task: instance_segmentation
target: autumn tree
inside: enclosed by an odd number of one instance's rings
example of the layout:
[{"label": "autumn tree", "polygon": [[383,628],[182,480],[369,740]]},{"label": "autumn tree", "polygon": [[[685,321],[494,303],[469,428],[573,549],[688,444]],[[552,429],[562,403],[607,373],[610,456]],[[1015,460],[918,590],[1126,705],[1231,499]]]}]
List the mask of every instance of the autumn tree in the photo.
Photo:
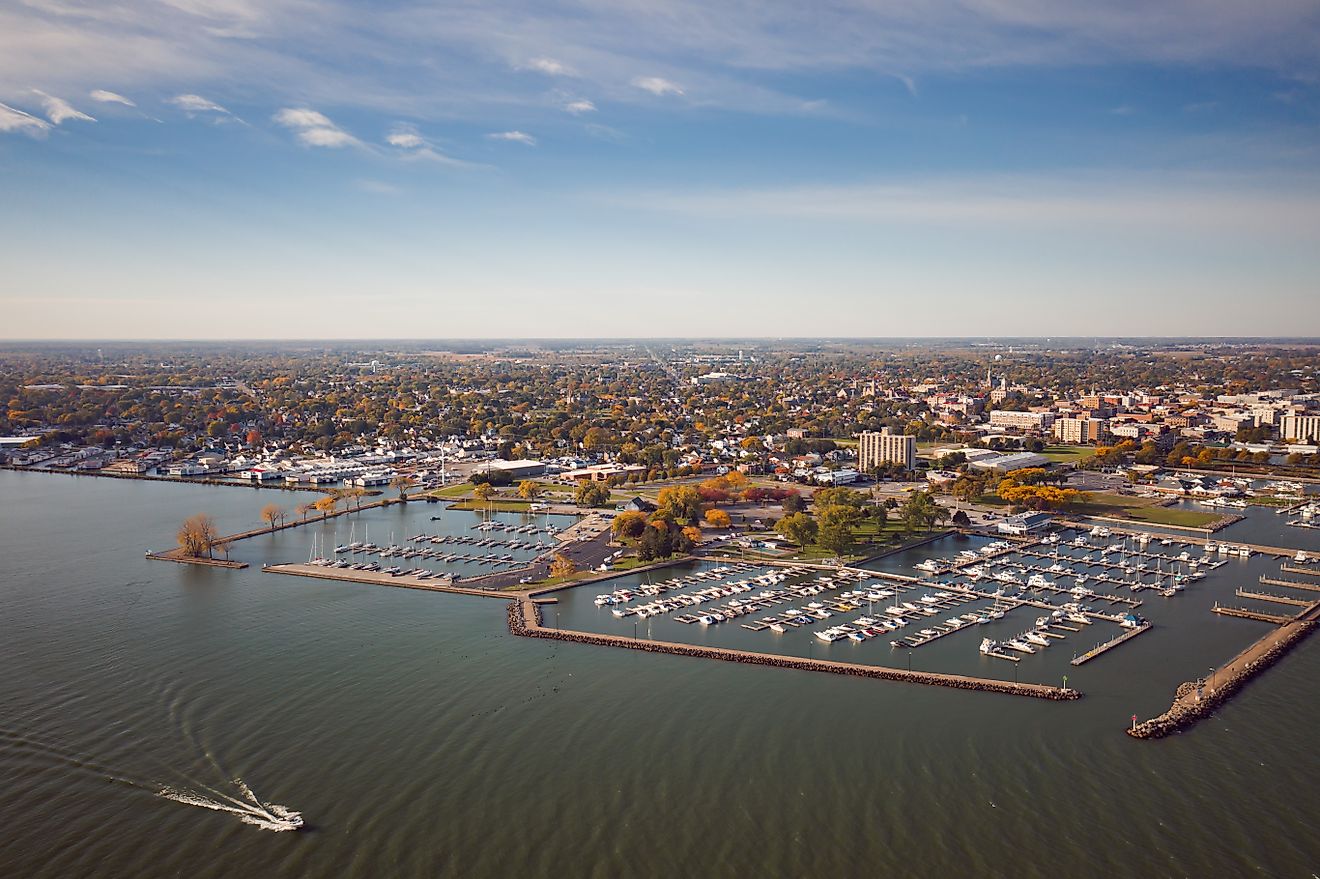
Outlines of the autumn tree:
[{"label": "autumn tree", "polygon": [[602,507],[608,505],[610,498],[610,487],[601,481],[585,480],[579,480],[574,496],[575,503],[581,507]]},{"label": "autumn tree", "polygon": [[726,529],[730,527],[731,523],[731,517],[726,511],[718,509],[710,509],[705,512],[704,516],[706,523],[714,528],[721,529]]},{"label": "autumn tree", "polygon": [[551,578],[560,579],[566,579],[572,577],[577,573],[578,569],[575,563],[567,556],[561,552],[556,552],[550,565],[549,570],[549,574]]},{"label": "autumn tree", "polygon": [[296,512],[301,518],[305,522],[308,515],[315,508],[314,503],[304,503],[297,505]]},{"label": "autumn tree", "polygon": [[616,539],[636,539],[641,536],[647,524],[645,513],[633,511],[628,511],[619,514],[615,517],[611,525],[612,533]]},{"label": "autumn tree", "polygon": [[190,557],[198,558],[204,555],[211,557],[213,548],[217,535],[215,523],[208,514],[196,514],[184,520],[177,535],[179,545],[184,554]]},{"label": "autumn tree", "polygon": [[407,491],[418,483],[416,478],[410,475],[400,474],[393,477],[390,481],[390,487],[395,488],[398,492],[400,500],[407,501]]},{"label": "autumn tree", "polygon": [[272,528],[279,522],[283,520],[286,514],[284,509],[278,505],[273,503],[267,505],[262,509],[260,514],[262,519]]},{"label": "autumn tree", "polygon": [[495,495],[495,489],[490,483],[482,483],[475,486],[473,490],[473,497],[477,502],[485,503]]},{"label": "autumn tree", "polygon": [[518,487],[518,493],[519,497],[530,500],[536,499],[541,494],[541,489],[537,482],[533,480],[523,480]]}]

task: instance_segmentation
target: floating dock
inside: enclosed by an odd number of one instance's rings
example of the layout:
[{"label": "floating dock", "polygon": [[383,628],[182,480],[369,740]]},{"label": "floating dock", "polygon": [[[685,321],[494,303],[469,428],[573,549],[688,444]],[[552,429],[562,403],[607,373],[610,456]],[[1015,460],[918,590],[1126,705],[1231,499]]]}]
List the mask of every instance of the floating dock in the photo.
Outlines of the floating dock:
[{"label": "floating dock", "polygon": [[1300,607],[1306,607],[1313,603],[1309,600],[1294,598],[1270,593],[1256,592],[1238,588],[1235,593],[1238,597],[1264,601]]},{"label": "floating dock", "polygon": [[1095,647],[1083,654],[1074,657],[1071,661],[1072,665],[1077,666],[1096,658],[1111,649],[1147,631],[1153,626],[1149,623],[1145,623],[1136,627],[1123,632],[1114,638]]},{"label": "floating dock", "polygon": [[1225,616],[1235,617],[1270,623],[1277,625],[1282,625],[1292,621],[1292,617],[1266,613],[1245,608],[1228,607],[1217,605],[1211,609],[1213,613]]},{"label": "floating dock", "polygon": [[1298,581],[1267,577],[1262,575],[1259,580],[1261,584],[1280,586],[1307,591],[1320,592],[1320,584],[1309,583]]}]

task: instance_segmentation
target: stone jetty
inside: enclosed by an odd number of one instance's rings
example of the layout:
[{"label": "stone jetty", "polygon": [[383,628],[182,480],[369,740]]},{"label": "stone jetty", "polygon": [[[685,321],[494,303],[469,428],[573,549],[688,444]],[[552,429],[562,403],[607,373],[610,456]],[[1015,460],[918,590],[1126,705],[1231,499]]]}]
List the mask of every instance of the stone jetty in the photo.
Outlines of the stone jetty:
[{"label": "stone jetty", "polygon": [[1209,681],[1185,682],[1178,687],[1171,707],[1161,715],[1132,725],[1127,731],[1130,736],[1142,739],[1160,738],[1183,731],[1210,714],[1240,690],[1251,680],[1274,664],[1315,629],[1320,611],[1320,602],[1316,602],[1296,618],[1272,631],[1215,672]]},{"label": "stone jetty", "polygon": [[540,608],[531,600],[525,598],[508,604],[508,626],[514,635],[641,650],[651,652],[846,675],[998,693],[1059,701],[1079,699],[1082,694],[1074,689],[1035,684],[1004,681],[829,661],[661,641],[642,640],[588,632],[550,629],[541,625]]}]

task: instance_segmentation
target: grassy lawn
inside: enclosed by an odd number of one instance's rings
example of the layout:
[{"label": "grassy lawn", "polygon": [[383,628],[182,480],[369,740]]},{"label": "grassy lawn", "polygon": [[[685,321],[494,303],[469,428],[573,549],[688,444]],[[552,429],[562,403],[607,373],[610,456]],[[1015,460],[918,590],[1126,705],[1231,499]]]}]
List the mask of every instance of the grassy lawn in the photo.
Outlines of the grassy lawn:
[{"label": "grassy lawn", "polygon": [[[865,522],[853,528],[854,544],[848,558],[858,558],[874,554],[875,550],[902,543],[908,540],[920,540],[928,536],[925,531],[906,532],[901,523],[891,520],[886,523],[882,532],[875,522]],[[835,555],[816,544],[811,544],[801,550],[795,557],[805,560],[831,558]]]},{"label": "grassy lawn", "polygon": [[663,560],[644,561],[634,556],[617,559],[612,563],[611,572],[623,572],[637,568],[653,564]]},{"label": "grassy lawn", "polygon": [[1299,499],[1294,497],[1290,498],[1267,496],[1255,496],[1247,499],[1247,502],[1252,505],[1275,507],[1281,507],[1290,506],[1299,502]]},{"label": "grassy lawn", "polygon": [[1126,518],[1152,524],[1163,524],[1190,527],[1206,527],[1221,518],[1221,514],[1209,512],[1171,508],[1159,506],[1156,499],[1132,497],[1099,492],[1088,492],[1083,495],[1086,500],[1072,511],[1080,515]]},{"label": "grassy lawn", "polygon": [[429,492],[430,495],[443,498],[449,498],[460,497],[471,492],[474,487],[472,484],[465,482],[460,482]]},{"label": "grassy lawn", "polygon": [[[1126,496],[1102,492],[1083,492],[1083,502],[1069,510],[1060,511],[1060,515],[1097,516],[1129,519],[1150,524],[1159,524],[1198,528],[1205,528],[1222,517],[1219,513],[1180,509],[1160,506],[1157,499]],[[978,505],[1006,507],[1007,503],[996,495],[986,495],[975,500]]]},{"label": "grassy lawn", "polygon": [[1079,463],[1094,456],[1095,451],[1093,447],[1062,445],[1050,445],[1041,454],[1054,463]]},{"label": "grassy lawn", "polygon": [[459,510],[481,510],[489,508],[495,511],[526,512],[533,501],[521,499],[496,499],[483,503],[470,500],[459,501],[450,505],[450,509]]},{"label": "grassy lawn", "polygon": [[1193,510],[1186,510],[1158,507],[1148,508],[1128,511],[1127,517],[1136,520],[1153,524],[1174,525],[1197,528],[1205,528],[1222,517],[1218,514]]}]

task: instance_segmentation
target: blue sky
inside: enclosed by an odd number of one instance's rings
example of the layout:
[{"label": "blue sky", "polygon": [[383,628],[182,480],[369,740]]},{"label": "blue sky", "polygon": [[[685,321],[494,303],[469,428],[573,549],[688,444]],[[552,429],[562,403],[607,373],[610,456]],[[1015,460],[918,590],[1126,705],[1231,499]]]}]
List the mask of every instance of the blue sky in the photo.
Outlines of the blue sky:
[{"label": "blue sky", "polygon": [[351,3],[327,0],[144,0],[111,6],[91,0],[29,0],[0,7],[0,337],[19,338],[412,337],[713,335],[1320,335],[1320,8],[1311,2],[1086,2],[1031,0],[760,2]]}]

